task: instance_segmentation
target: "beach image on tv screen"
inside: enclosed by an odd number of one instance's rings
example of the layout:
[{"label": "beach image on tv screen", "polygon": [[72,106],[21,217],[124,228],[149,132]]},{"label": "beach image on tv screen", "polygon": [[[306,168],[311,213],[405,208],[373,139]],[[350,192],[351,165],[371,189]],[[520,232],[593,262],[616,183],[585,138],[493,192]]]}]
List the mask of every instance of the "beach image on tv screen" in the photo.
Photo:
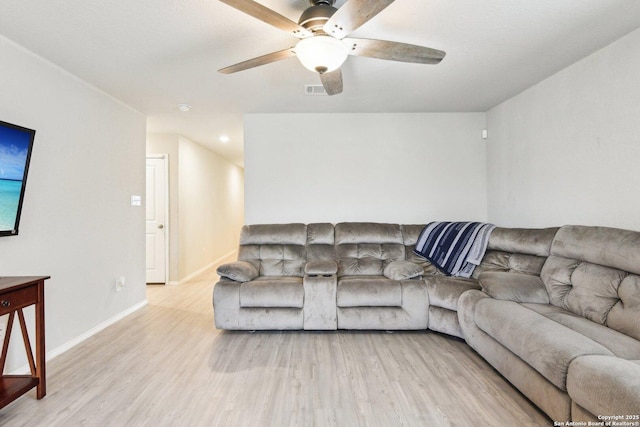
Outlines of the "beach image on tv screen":
[{"label": "beach image on tv screen", "polygon": [[13,230],[15,225],[23,182],[24,172],[31,136],[28,132],[5,127],[0,127],[0,231],[5,230]]}]

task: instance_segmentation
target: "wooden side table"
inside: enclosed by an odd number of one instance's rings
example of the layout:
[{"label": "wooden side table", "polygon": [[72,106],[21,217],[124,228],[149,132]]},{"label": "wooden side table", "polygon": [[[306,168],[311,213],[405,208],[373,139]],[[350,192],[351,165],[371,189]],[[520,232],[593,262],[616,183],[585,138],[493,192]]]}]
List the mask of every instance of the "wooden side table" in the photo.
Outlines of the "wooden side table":
[{"label": "wooden side table", "polygon": [[[41,276],[37,277],[0,277],[0,316],[8,314],[9,316],[0,359],[0,408],[4,407],[36,386],[37,399],[43,398],[46,393],[45,364],[45,327],[44,304],[44,282],[50,276]],[[4,370],[13,322],[16,313],[19,320],[28,361],[30,367],[31,375],[4,375]],[[35,304],[35,324],[36,344],[35,359],[31,348],[23,312],[23,308]]]}]

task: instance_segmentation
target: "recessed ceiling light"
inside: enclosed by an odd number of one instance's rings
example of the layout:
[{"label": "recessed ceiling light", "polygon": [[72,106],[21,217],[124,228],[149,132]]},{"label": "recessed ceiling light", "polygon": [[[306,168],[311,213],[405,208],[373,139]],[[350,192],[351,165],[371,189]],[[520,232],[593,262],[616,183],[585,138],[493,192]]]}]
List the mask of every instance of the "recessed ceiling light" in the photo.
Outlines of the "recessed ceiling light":
[{"label": "recessed ceiling light", "polygon": [[188,104],[180,103],[182,104],[178,104],[178,109],[183,112],[188,112],[191,110],[191,106]]},{"label": "recessed ceiling light", "polygon": [[228,143],[230,140],[229,136],[225,135],[221,135],[219,138],[219,141],[223,143]]}]

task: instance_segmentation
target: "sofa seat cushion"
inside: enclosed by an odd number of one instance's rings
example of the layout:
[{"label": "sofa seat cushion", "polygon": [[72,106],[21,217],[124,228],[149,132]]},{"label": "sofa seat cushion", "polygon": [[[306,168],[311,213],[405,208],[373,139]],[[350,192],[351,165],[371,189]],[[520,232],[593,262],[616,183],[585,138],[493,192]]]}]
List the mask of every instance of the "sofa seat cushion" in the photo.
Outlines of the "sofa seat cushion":
[{"label": "sofa seat cushion", "polygon": [[490,298],[486,298],[477,302],[474,314],[474,319],[477,326],[528,364],[561,390],[566,390],[566,379],[570,362],[578,356],[595,354],[613,356],[612,352],[590,338],[560,324],[518,303]]},{"label": "sofa seat cushion", "polygon": [[[579,357],[571,363],[568,374],[567,385],[569,395],[579,405],[595,415],[639,415],[640,409],[640,360],[633,361],[612,357],[594,355]],[[620,421],[628,421],[637,423],[637,419],[624,420]]]},{"label": "sofa seat cushion", "polygon": [[261,276],[254,280],[242,283],[239,290],[240,307],[245,308],[253,307],[302,308],[304,300],[303,280],[299,277],[277,277]]},{"label": "sofa seat cushion", "polygon": [[426,284],[429,301],[429,305],[445,308],[449,310],[457,311],[458,300],[461,294],[466,291],[472,289],[482,289],[476,280],[438,275],[434,276],[425,276],[424,280]]},{"label": "sofa seat cushion", "polygon": [[613,329],[594,322],[561,308],[547,304],[522,304],[526,307],[579,333],[588,337],[607,348],[616,356],[626,359],[640,359],[640,341],[634,339]]},{"label": "sofa seat cushion", "polygon": [[346,276],[338,279],[337,294],[337,306],[342,308],[351,307],[402,307],[402,287],[401,282],[389,279],[383,276]]}]

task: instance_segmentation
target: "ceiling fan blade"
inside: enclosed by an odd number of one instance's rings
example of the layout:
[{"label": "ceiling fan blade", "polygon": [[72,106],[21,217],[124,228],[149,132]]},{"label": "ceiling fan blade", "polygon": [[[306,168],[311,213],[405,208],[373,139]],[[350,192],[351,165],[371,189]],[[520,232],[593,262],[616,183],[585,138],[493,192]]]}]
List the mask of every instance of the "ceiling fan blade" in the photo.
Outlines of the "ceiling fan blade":
[{"label": "ceiling fan blade", "polygon": [[289,58],[295,56],[294,47],[271,53],[258,57],[218,70],[220,73],[229,74],[264,65]]},{"label": "ceiling fan blade", "polygon": [[369,39],[347,38],[342,41],[349,46],[351,56],[352,55],[403,62],[427,64],[437,64],[445,57],[446,52],[435,49],[414,45],[389,41]]},{"label": "ceiling fan blade", "polygon": [[339,68],[333,71],[320,74],[320,78],[323,85],[328,95],[333,95],[341,93],[343,90],[343,82],[341,70]]},{"label": "ceiling fan blade", "polygon": [[270,9],[252,0],[220,0],[220,1],[241,11],[255,18],[287,32],[291,32],[295,37],[302,38],[310,37],[312,33],[298,24]]},{"label": "ceiling fan blade", "polygon": [[323,28],[325,32],[339,39],[342,39],[368,21],[392,3],[395,0],[347,0],[347,2],[341,7],[335,13],[327,22]]}]

